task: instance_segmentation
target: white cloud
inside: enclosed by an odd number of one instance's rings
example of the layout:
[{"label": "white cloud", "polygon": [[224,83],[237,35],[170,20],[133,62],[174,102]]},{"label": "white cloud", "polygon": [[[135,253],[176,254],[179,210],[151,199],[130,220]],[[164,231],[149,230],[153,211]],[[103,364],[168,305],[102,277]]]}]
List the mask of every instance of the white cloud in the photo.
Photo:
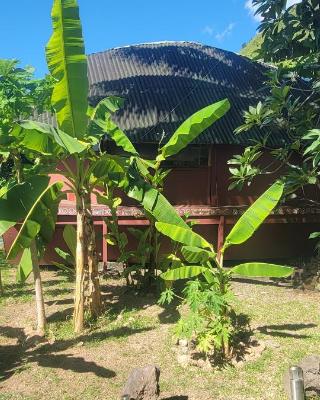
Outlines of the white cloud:
[{"label": "white cloud", "polygon": [[206,26],[203,28],[202,33],[207,35],[212,36],[214,32],[214,30],[212,26],[206,25],[208,26]]},{"label": "white cloud", "polygon": [[230,36],[234,28],[235,24],[233,23],[229,23],[229,24],[223,31],[216,34],[215,37],[217,40],[221,42],[222,41],[228,36]]},{"label": "white cloud", "polygon": [[287,7],[289,7],[302,1],[300,0],[287,0]]},{"label": "white cloud", "polygon": [[245,7],[248,11],[250,16],[256,21],[261,22],[262,19],[260,15],[259,14],[255,14],[256,8],[257,7],[253,5],[252,0],[247,0],[245,3]]},{"label": "white cloud", "polygon": [[[245,9],[247,9],[249,13],[249,14],[255,21],[260,22],[261,22],[262,19],[260,15],[255,13],[257,7],[254,4],[253,6],[252,0],[246,0],[245,5]],[[302,1],[300,0],[287,0],[287,7],[289,7]]]}]

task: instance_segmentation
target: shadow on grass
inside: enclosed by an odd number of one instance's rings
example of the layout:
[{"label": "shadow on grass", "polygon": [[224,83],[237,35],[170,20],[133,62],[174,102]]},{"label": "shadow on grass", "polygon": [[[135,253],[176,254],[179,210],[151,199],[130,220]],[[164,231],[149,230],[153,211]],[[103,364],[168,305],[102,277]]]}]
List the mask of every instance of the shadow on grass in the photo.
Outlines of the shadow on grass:
[{"label": "shadow on grass", "polygon": [[45,301],[45,304],[49,306],[56,305],[69,305],[74,303],[74,300],[72,298],[68,298],[66,299],[59,299],[55,300]]},{"label": "shadow on grass", "polygon": [[60,368],[64,370],[70,370],[77,373],[86,373],[90,372],[94,374],[99,377],[107,378],[111,378],[117,375],[115,372],[98,365],[94,362],[90,361],[86,361],[83,357],[75,357],[71,354],[39,354],[41,355],[36,355],[29,361],[37,362],[39,366],[46,368]]},{"label": "shadow on grass", "polygon": [[178,395],[180,396],[173,396],[160,399],[163,400],[188,400],[189,397],[187,396],[181,395],[183,396]]},{"label": "shadow on grass", "polygon": [[169,397],[164,397],[160,400],[187,400],[190,398],[187,396],[173,396]]},{"label": "shadow on grass", "polygon": [[47,319],[48,322],[61,322],[65,321],[71,317],[73,313],[73,307],[70,307],[60,311],[57,311],[48,316]]},{"label": "shadow on grass", "polygon": [[0,346],[0,380],[6,380],[18,370],[29,363],[36,363],[40,366],[46,368],[54,368],[73,371],[77,373],[84,373],[91,372],[100,377],[110,378],[116,376],[115,372],[98,365],[91,361],[87,361],[82,357],[76,357],[72,354],[56,354],[65,351],[75,346],[80,343],[84,344],[104,341],[108,339],[126,337],[135,334],[151,330],[153,328],[140,328],[120,327],[110,331],[94,332],[78,336],[78,337],[66,340],[58,340],[51,344],[47,343],[35,348],[28,344],[29,343],[23,329],[4,326],[0,326],[0,335],[4,336],[11,339],[17,339],[17,344]]},{"label": "shadow on grass", "polygon": [[33,294],[33,289],[30,285],[30,287],[26,287],[26,285],[20,284],[5,284],[4,287],[4,292],[1,294],[0,299],[14,298],[28,296],[32,296]]},{"label": "shadow on grass", "polygon": [[284,282],[280,280],[273,280],[275,281],[256,279],[255,277],[254,279],[246,278],[234,277],[233,276],[232,281],[242,283],[246,283],[255,285],[268,286],[279,287],[287,289],[292,289],[293,287],[291,284],[287,283],[284,284]]},{"label": "shadow on grass", "polygon": [[70,294],[72,291],[72,289],[66,288],[58,288],[54,289],[45,290],[45,294],[49,296],[55,297],[61,295],[66,294]]},{"label": "shadow on grass", "polygon": [[[125,309],[128,311],[134,311],[148,308],[158,304],[159,294],[138,292],[135,288],[131,288],[120,286],[117,287],[104,284],[101,287],[103,294],[103,298],[106,309],[110,312],[111,315],[117,315]],[[180,314],[177,309],[179,302],[173,301],[170,305],[158,306],[162,308],[162,310],[158,315],[159,322],[163,324],[170,324],[175,323],[180,319]],[[113,298],[117,298],[116,302]]]},{"label": "shadow on grass", "polygon": [[269,336],[286,338],[303,339],[311,338],[312,336],[304,334],[294,333],[301,330],[313,328],[317,327],[317,325],[312,323],[307,324],[289,324],[269,325],[261,326],[256,328],[259,332]]},{"label": "shadow on grass", "polygon": [[74,339],[57,341],[52,344],[46,344],[38,348],[34,348],[29,345],[23,329],[4,326],[0,326],[0,335],[4,336],[11,339],[17,339],[17,344],[3,345],[0,346],[0,380],[6,380],[18,370],[30,363],[36,363],[40,366],[46,368],[54,368],[73,371],[76,373],[84,373],[91,372],[99,377],[110,378],[116,376],[115,372],[99,365],[94,362],[85,360],[83,357],[74,356],[73,354],[55,354],[66,350],[82,341],[84,343],[106,339],[107,338],[125,336],[142,331],[147,329],[140,329],[120,328],[116,330],[108,332],[98,332],[80,336]]}]

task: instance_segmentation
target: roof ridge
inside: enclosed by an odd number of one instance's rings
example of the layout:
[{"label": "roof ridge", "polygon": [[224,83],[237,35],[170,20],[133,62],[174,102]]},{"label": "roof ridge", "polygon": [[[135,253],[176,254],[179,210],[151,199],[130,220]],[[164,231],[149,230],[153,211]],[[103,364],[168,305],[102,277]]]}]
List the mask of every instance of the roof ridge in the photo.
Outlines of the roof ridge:
[{"label": "roof ridge", "polygon": [[169,45],[183,45],[181,44],[190,45],[197,45],[201,47],[204,47],[218,50],[227,53],[237,54],[231,51],[206,44],[196,41],[191,41],[183,40],[177,41],[171,40],[164,40],[162,41],[146,42],[130,44],[129,45],[117,46],[107,49],[95,52],[88,54],[88,58],[96,55],[105,53],[110,52],[114,50],[117,50],[138,47],[145,47],[149,45],[159,45],[159,46],[168,44]]}]

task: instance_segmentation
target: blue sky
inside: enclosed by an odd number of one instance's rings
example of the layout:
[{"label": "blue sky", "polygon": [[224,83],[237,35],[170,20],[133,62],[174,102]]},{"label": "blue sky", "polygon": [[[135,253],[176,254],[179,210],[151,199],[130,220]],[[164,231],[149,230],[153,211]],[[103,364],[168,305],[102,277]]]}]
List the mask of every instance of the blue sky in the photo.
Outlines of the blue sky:
[{"label": "blue sky", "polygon": [[[253,16],[250,0],[124,0],[120,1],[100,0],[78,0],[83,27],[87,53],[102,51],[109,48],[151,41],[176,40],[195,41],[237,52],[245,41],[246,42],[253,36],[258,25],[258,19]],[[21,0],[17,2],[3,1],[1,5],[0,22],[0,58],[18,58],[23,65],[32,65],[36,67],[36,75],[41,76],[47,71],[44,53],[44,47],[51,33],[51,26],[50,13],[52,0]]]}]

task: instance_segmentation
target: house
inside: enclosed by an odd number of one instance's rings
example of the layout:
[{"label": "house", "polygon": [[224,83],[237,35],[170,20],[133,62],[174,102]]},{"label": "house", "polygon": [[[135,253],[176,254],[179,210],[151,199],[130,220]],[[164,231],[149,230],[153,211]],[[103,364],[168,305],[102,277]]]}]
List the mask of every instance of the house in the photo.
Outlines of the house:
[{"label": "house", "polygon": [[[160,142],[164,143],[184,120],[199,109],[227,97],[232,105],[228,114],[199,136],[192,145],[167,162],[167,167],[172,169],[166,181],[165,194],[181,215],[188,212],[190,218],[197,221],[195,228],[214,243],[221,242],[231,226],[247,206],[271,184],[269,179],[260,179],[242,191],[227,191],[230,183],[227,161],[235,154],[239,154],[244,146],[261,137],[261,131],[255,131],[235,136],[234,129],[243,123],[242,114],[250,105],[254,105],[266,95],[264,84],[268,67],[231,52],[193,42],[161,42],[121,47],[90,55],[88,59],[90,88],[89,103],[94,106],[107,95],[118,95],[125,99],[125,107],[115,115],[115,122],[126,132],[141,154],[147,158],[153,157]],[[228,259],[256,259],[297,257],[312,252],[313,243],[307,239],[310,232],[317,230],[320,217],[311,207],[280,206],[268,219],[255,236],[243,246],[234,246],[228,254]],[[53,250],[56,245],[61,246],[62,229],[67,224],[75,224],[75,202],[71,194],[60,204],[57,230],[55,236],[55,243],[48,251],[42,263],[49,264],[56,256]],[[102,236],[107,233],[104,218],[110,211],[104,207],[93,203],[93,212],[97,229],[97,244],[100,261],[115,260],[117,256],[115,247],[108,246]],[[140,208],[131,199],[125,198],[119,210],[119,223],[124,230],[129,226],[143,226],[147,223]],[[271,145],[276,146],[287,140],[284,134],[278,133],[270,138]],[[117,151],[114,144],[106,138],[104,144],[110,153]],[[13,228],[5,237],[5,244],[7,248],[15,233]],[[60,176],[56,175],[51,178],[56,181]]]}]

